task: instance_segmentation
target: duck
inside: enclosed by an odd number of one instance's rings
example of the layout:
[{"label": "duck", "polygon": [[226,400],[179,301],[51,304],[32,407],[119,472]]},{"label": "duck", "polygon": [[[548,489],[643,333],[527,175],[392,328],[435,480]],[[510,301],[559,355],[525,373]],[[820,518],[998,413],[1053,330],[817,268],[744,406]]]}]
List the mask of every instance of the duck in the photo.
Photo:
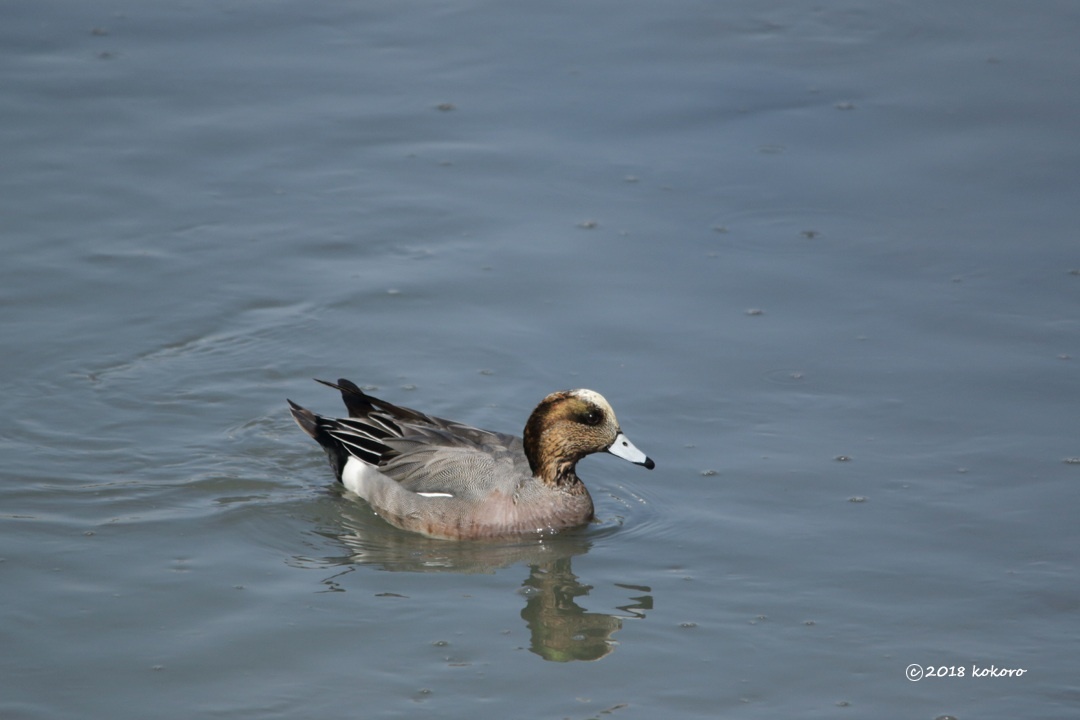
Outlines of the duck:
[{"label": "duck", "polygon": [[400,529],[446,540],[473,540],[545,535],[587,524],[595,520],[593,499],[576,472],[577,462],[589,454],[606,452],[651,470],[656,463],[631,443],[622,430],[610,404],[600,393],[586,389],[563,390],[547,395],[530,414],[521,437],[479,428],[432,416],[373,397],[347,379],[315,381],[340,391],[349,417],[323,417],[287,399],[291,413],[298,426],[324,449],[339,484],[367,502],[376,514]]}]

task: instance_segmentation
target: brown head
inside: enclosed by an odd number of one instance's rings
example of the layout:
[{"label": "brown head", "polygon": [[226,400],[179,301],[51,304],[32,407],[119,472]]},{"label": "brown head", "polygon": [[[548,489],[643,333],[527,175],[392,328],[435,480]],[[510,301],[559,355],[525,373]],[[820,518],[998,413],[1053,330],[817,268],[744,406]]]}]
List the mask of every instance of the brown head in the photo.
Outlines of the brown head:
[{"label": "brown head", "polygon": [[634,446],[622,432],[611,406],[598,392],[584,389],[555,392],[549,395],[534,410],[526,424],[524,432],[524,448],[533,474],[545,482],[557,485],[578,481],[575,471],[576,462],[588,454],[606,451],[650,469],[655,466],[652,460]]}]

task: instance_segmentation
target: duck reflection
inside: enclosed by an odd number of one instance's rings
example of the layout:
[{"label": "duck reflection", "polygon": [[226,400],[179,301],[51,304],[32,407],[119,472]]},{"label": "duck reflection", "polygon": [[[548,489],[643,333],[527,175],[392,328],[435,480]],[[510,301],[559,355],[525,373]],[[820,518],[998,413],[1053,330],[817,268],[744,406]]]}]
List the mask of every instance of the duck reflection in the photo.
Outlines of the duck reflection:
[{"label": "duck reflection", "polygon": [[[531,633],[531,651],[550,661],[597,660],[612,652],[616,645],[611,636],[622,628],[622,616],[586,611],[575,602],[575,598],[586,596],[593,587],[579,583],[571,568],[571,560],[568,556],[542,566],[530,565],[530,575],[522,586],[528,589],[526,606],[520,613]],[[644,619],[644,610],[652,610],[652,596],[646,595],[632,599],[634,603],[618,607],[632,617]],[[649,587],[639,587],[619,584],[618,587],[649,593]]]},{"label": "duck reflection", "polygon": [[[619,613],[589,612],[579,605],[577,600],[588,596],[593,587],[580,581],[572,570],[572,557],[587,553],[593,542],[614,531],[616,527],[570,532],[520,543],[470,542],[447,542],[402,532],[377,522],[365,522],[350,518],[344,523],[345,531],[318,533],[342,544],[349,550],[349,555],[321,559],[319,565],[349,566],[324,580],[328,592],[343,591],[339,580],[362,565],[374,566],[386,571],[407,572],[493,573],[498,569],[521,564],[530,569],[519,590],[526,603],[520,614],[530,632],[530,650],[546,660],[558,662],[597,660],[613,652],[618,644],[613,638],[625,619],[643,619],[654,604],[650,587],[620,584],[615,586],[632,594],[627,603],[617,607]],[[299,564],[310,566],[311,559],[295,558]]]}]

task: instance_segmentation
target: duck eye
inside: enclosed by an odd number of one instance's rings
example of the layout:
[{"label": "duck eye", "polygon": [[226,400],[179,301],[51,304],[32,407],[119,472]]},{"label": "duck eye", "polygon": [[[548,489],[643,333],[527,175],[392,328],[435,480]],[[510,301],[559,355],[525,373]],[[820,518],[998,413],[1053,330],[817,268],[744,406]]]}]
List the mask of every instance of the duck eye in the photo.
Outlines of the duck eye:
[{"label": "duck eye", "polygon": [[592,408],[591,410],[586,411],[582,417],[584,423],[591,426],[595,426],[601,423],[603,417],[601,412]]}]

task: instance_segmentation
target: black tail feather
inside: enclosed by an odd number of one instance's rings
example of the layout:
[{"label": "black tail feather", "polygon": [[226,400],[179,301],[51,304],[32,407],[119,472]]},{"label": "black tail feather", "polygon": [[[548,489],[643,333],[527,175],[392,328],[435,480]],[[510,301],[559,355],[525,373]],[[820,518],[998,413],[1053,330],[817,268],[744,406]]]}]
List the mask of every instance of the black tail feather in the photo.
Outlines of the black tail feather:
[{"label": "black tail feather", "polygon": [[313,412],[302,407],[287,399],[293,417],[302,430],[318,442],[326,452],[329,462],[335,473],[336,477],[340,482],[343,469],[350,456],[347,447],[329,433],[329,421]]},{"label": "black tail feather", "polygon": [[323,447],[339,480],[349,458],[353,456],[368,464],[377,466],[397,455],[397,451],[382,441],[403,436],[401,424],[415,423],[424,426],[449,424],[413,410],[395,405],[366,394],[357,385],[346,379],[339,379],[336,383],[315,379],[319,383],[339,390],[350,418],[333,419],[321,416],[288,400],[293,417],[302,430]]},{"label": "black tail feather", "polygon": [[366,394],[354,383],[341,377],[336,383],[315,378],[317,382],[333,388],[339,390],[350,417],[355,418],[367,418],[372,413],[378,410],[397,420],[419,422],[423,423],[430,422],[429,417],[412,409],[401,407]]}]

